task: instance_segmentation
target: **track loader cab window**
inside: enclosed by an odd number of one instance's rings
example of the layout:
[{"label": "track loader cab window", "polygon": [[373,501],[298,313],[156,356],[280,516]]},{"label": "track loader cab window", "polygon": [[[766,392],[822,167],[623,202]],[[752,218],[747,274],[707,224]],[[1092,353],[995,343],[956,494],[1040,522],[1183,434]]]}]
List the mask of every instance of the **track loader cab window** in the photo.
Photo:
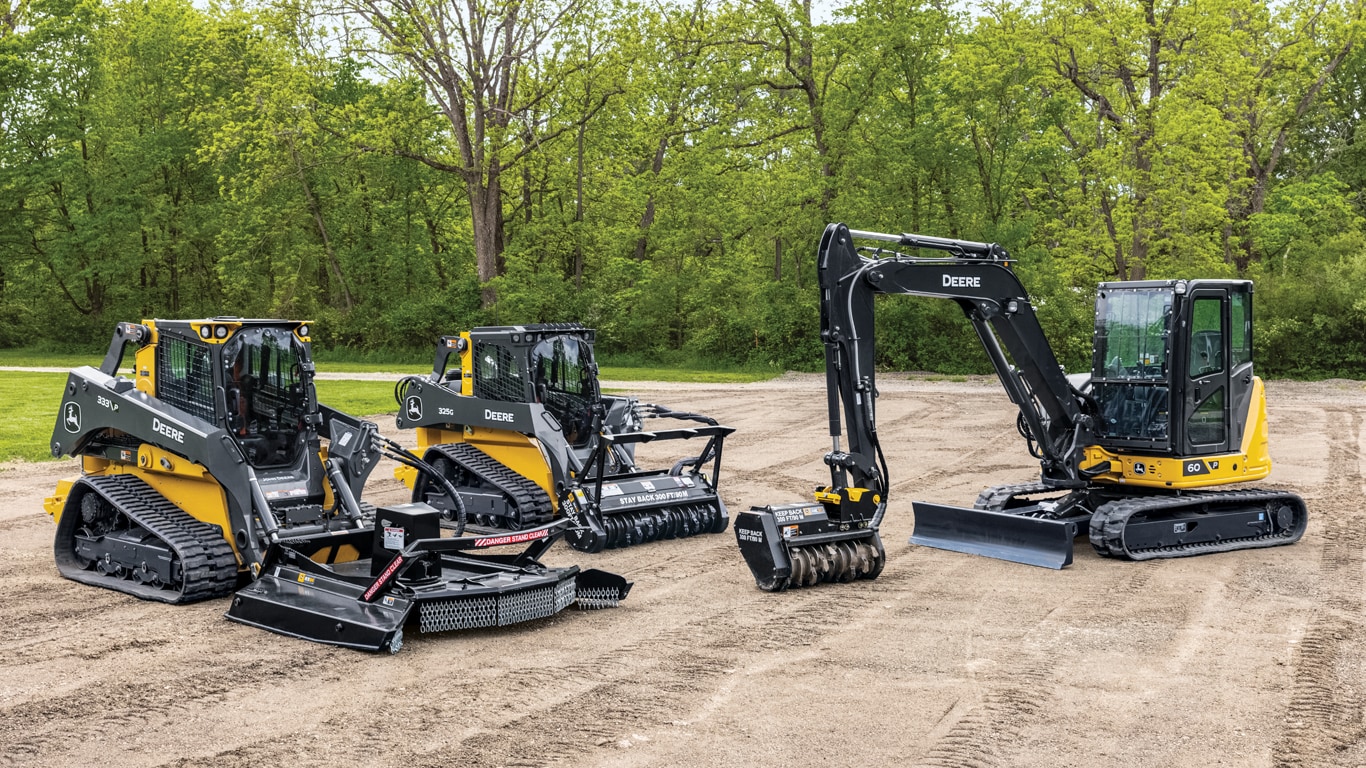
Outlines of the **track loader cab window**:
[{"label": "track loader cab window", "polygon": [[158,344],[157,357],[156,394],[159,399],[206,420],[212,421],[214,412],[213,379],[210,350],[208,346],[197,342],[173,337],[168,335]]},{"label": "track loader cab window", "polygon": [[1159,449],[1167,448],[1170,432],[1169,346],[1172,317],[1172,292],[1167,287],[1158,288],[1102,290],[1098,300],[1092,378],[1094,396],[1100,408],[1099,433],[1106,440]]},{"label": "track loader cab window", "polygon": [[575,447],[583,446],[590,439],[593,426],[593,407],[599,397],[591,347],[577,338],[569,336],[557,336],[542,340],[531,351],[531,361],[537,401],[559,420],[566,440]]},{"label": "track loader cab window", "polygon": [[290,330],[282,328],[250,328],[240,332],[225,344],[223,356],[226,403],[225,425],[243,449],[249,463],[255,467],[291,466],[305,448],[306,431],[304,421],[308,400],[306,389],[312,383],[305,378],[302,363],[304,352]]}]

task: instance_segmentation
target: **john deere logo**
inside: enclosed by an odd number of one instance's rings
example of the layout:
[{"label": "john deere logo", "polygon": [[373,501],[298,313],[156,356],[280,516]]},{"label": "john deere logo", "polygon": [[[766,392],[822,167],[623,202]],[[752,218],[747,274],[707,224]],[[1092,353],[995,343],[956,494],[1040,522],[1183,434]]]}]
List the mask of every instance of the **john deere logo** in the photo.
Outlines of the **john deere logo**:
[{"label": "john deere logo", "polygon": [[66,430],[71,433],[78,433],[81,428],[81,411],[78,403],[74,402],[67,402],[64,407],[63,423]]},{"label": "john deere logo", "polygon": [[408,419],[417,420],[422,419],[422,404],[421,399],[417,396],[410,396],[406,398],[406,411]]}]

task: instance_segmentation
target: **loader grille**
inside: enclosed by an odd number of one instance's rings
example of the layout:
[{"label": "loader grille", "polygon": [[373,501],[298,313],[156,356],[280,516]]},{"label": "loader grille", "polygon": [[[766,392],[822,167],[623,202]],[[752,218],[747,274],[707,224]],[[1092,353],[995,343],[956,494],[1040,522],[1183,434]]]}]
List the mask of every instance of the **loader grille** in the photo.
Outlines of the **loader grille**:
[{"label": "loader grille", "polygon": [[508,402],[523,402],[526,398],[526,382],[521,365],[512,351],[493,343],[476,342],[474,347],[475,395],[480,398]]},{"label": "loader grille", "polygon": [[213,384],[209,350],[207,346],[181,339],[165,337],[158,345],[157,358],[156,396],[167,403],[208,421],[214,421]]},{"label": "loader grille", "polygon": [[511,593],[419,603],[419,627],[421,632],[435,632],[509,625],[557,614],[575,601],[575,582],[570,578],[556,584]]}]

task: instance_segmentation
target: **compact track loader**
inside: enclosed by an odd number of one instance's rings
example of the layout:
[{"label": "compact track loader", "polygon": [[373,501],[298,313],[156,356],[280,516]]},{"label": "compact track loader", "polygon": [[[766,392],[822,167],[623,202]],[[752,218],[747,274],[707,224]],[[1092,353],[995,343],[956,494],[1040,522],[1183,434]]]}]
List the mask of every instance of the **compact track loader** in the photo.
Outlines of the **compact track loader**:
[{"label": "compact track loader", "polygon": [[[51,444],[52,454],[79,456],[83,475],[62,482],[44,505],[57,524],[54,552],[59,572],[69,579],[171,604],[233,595],[227,618],[280,633],[339,646],[397,652],[410,615],[423,632],[505,625],[555,614],[571,605],[607,608],[625,597],[631,585],[617,575],[574,567],[549,569],[537,559],[569,526],[557,521],[505,536],[462,536],[464,516],[457,511],[455,536],[441,537],[441,512],[419,502],[375,508],[357,501],[381,454],[431,474],[432,468],[378,435],[376,427],[316,402],[308,322],[217,318],[118,324],[102,366],[75,368],[67,380]],[[127,345],[137,346],[133,378],[118,375]],[[491,554],[494,547],[527,545],[517,554]]]},{"label": "compact track loader", "polygon": [[[417,430],[418,452],[448,483],[403,466],[395,475],[413,490],[413,499],[450,512],[454,507],[446,485],[455,486],[473,524],[516,530],[562,518],[572,522],[564,538],[572,547],[587,552],[726,530],[730,518],[717,490],[723,440],[733,429],[704,416],[601,393],[593,353],[594,331],[574,323],[479,328],[438,341],[432,374],[405,378],[396,385],[397,427]],[[703,438],[705,443],[698,454],[680,459],[667,470],[641,469],[635,462],[635,446],[645,441]],[[670,429],[643,430],[644,418],[692,421],[695,425]],[[452,355],[459,365],[447,372]]]},{"label": "compact track loader", "polygon": [[[832,451],[825,456],[833,477],[811,503],[753,509],[736,516],[738,544],[760,587],[767,590],[877,576],[884,562],[877,530],[887,505],[888,473],[876,433],[873,332],[875,295],[900,294],[951,299],[958,303],[976,331],[1010,400],[1019,408],[1017,428],[1042,470],[1037,482],[986,489],[971,509],[916,502],[913,543],[1054,568],[1072,563],[1074,537],[1085,532],[1101,555],[1140,560],[1290,544],[1300,539],[1308,522],[1305,503],[1294,493],[1262,489],[1211,490],[1215,486],[1263,479],[1271,473],[1264,387],[1252,371],[1252,283],[1238,280],[1177,280],[1102,283],[1098,288],[1092,369],[1089,375],[1065,376],[1002,246],[918,235],[854,231],[835,223],[826,228],[818,253]],[[945,254],[921,257],[890,250],[885,244]],[[848,429],[849,450],[840,450],[841,404]]]}]

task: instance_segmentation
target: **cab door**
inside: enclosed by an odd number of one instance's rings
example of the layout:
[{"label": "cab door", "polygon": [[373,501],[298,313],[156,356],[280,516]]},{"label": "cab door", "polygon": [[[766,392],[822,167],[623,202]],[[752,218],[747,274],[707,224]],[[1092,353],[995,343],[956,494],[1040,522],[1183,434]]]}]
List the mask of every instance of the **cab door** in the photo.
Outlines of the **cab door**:
[{"label": "cab door", "polygon": [[1189,294],[1185,315],[1184,354],[1187,369],[1184,382],[1173,381],[1174,386],[1185,385],[1182,438],[1183,455],[1209,455],[1229,452],[1231,442],[1231,424],[1229,304],[1229,290],[1225,287],[1204,286],[1196,288]]}]

